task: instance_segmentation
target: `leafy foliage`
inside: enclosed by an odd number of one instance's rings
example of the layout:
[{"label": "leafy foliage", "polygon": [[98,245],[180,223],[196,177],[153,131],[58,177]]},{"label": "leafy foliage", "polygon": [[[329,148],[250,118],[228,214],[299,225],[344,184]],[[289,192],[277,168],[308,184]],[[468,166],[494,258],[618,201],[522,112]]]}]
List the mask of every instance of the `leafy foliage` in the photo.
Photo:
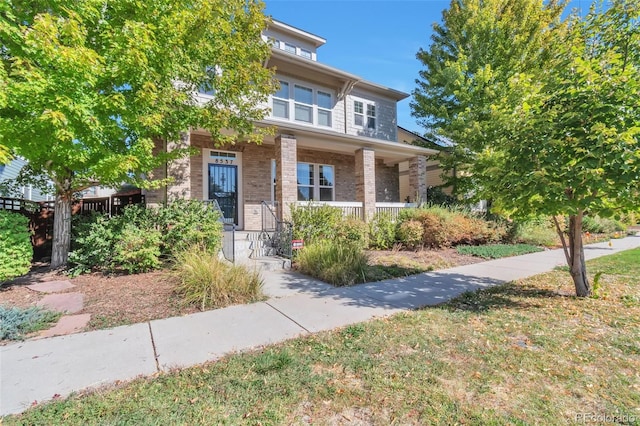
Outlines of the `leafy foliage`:
[{"label": "leafy foliage", "polygon": [[326,205],[313,205],[309,206],[293,205],[291,209],[291,216],[293,224],[293,239],[303,239],[306,244],[311,243],[322,238],[329,238],[334,234],[337,224],[342,221],[342,213],[340,208]]},{"label": "leafy foliage", "polygon": [[626,226],[622,223],[611,218],[602,218],[596,215],[597,216],[585,216],[583,220],[583,229],[585,232],[596,233],[602,233],[609,234],[613,233],[617,231],[622,231],[626,230]]},{"label": "leafy foliage", "polygon": [[392,248],[396,241],[396,229],[397,225],[390,213],[384,212],[377,212],[373,217],[369,223],[369,244],[371,248],[384,250]]},{"label": "leafy foliage", "polygon": [[0,305],[0,340],[21,340],[27,334],[47,328],[52,323],[56,322],[62,314],[45,310],[43,308],[35,306],[24,309],[15,307],[7,307]]},{"label": "leafy foliage", "polygon": [[250,270],[246,267],[241,265],[231,265],[219,259],[217,255],[210,252],[206,247],[195,245],[185,250],[177,252],[174,259],[173,267],[170,277],[178,283],[176,291],[183,298],[184,303],[194,305],[203,310],[214,307],[219,308],[235,304],[255,302],[262,298],[262,288],[263,282],[258,271]]},{"label": "leafy foliage", "polygon": [[133,205],[125,208],[122,215],[110,218],[100,215],[94,215],[78,219],[74,231],[73,249],[68,260],[73,264],[72,274],[79,274],[95,269],[110,271],[122,268],[130,273],[146,272],[160,267],[162,258],[171,257],[191,246],[198,245],[215,255],[221,246],[222,228],[217,212],[197,200],[179,200],[165,207],[149,208],[139,205]]},{"label": "leafy foliage", "polygon": [[[0,65],[0,144],[26,159],[37,174],[46,174],[54,183],[59,203],[56,208],[69,212],[73,194],[98,183],[109,186],[130,182],[142,186],[152,185],[146,180],[152,170],[167,160],[185,155],[188,151],[179,147],[167,154],[154,153],[154,141],[180,141],[180,133],[190,128],[203,128],[210,132],[214,141],[221,144],[237,140],[259,141],[267,130],[258,128],[253,124],[267,114],[265,103],[274,86],[273,72],[263,66],[270,53],[269,45],[261,40],[261,34],[267,24],[262,2],[255,0],[159,0],[148,3],[128,0],[70,2],[61,0],[42,2],[3,2],[0,6],[0,35],[2,55]],[[68,235],[61,236],[65,226],[55,225],[53,262],[66,262]],[[199,88],[216,93],[210,101],[197,100],[195,94]]]},{"label": "leafy foliage", "polygon": [[455,248],[460,254],[471,255],[484,258],[485,259],[494,259],[520,255],[530,253],[539,252],[543,250],[539,247],[526,244],[488,244],[490,245],[474,246],[459,246]]},{"label": "leafy foliage", "polygon": [[161,253],[160,249],[161,235],[159,231],[154,229],[142,230],[132,225],[128,224],[124,226],[119,235],[119,239],[115,242],[114,253],[114,263],[125,270],[129,273],[136,273],[147,272],[160,267],[161,263],[159,259]]},{"label": "leafy foliage", "polygon": [[[450,208],[439,206],[431,206],[420,208],[403,210],[399,216],[401,222],[398,232],[400,241],[410,247],[424,246],[434,248],[439,248],[453,246],[461,244],[482,244],[501,240],[504,235],[505,231],[499,224],[489,222],[462,209]],[[421,224],[421,242],[417,242],[418,230],[416,223]],[[403,223],[410,223],[408,226]]]},{"label": "leafy foliage", "polygon": [[568,236],[559,230],[578,296],[587,296],[591,292],[586,273],[582,241],[582,218],[585,213],[606,217],[638,209],[640,169],[640,22],[640,0],[615,0],[610,4],[597,1],[585,17],[573,16],[560,23],[564,3],[532,0],[503,1],[455,0],[443,15],[443,24],[434,26],[433,42],[428,51],[421,50],[418,56],[425,66],[414,95],[413,112],[428,129],[454,140],[456,145],[449,158],[462,171],[457,180],[458,188],[466,192],[472,190],[477,198],[492,199],[496,209],[514,218],[537,216],[569,216]]},{"label": "leafy foliage", "polygon": [[29,219],[21,214],[11,212],[4,210],[0,210],[0,282],[26,274],[30,270],[33,253],[30,231],[28,227]]},{"label": "leafy foliage", "polygon": [[154,223],[162,231],[163,252],[169,254],[184,250],[192,245],[203,245],[210,253],[215,253],[220,248],[221,240],[222,225],[219,221],[219,217],[217,212],[198,201],[179,199],[155,211]]},{"label": "leafy foliage", "polygon": [[521,244],[529,244],[537,246],[545,246],[549,247],[556,246],[559,242],[558,236],[554,228],[553,221],[549,218],[542,217],[513,221],[510,225],[507,234],[506,240],[512,243]]}]

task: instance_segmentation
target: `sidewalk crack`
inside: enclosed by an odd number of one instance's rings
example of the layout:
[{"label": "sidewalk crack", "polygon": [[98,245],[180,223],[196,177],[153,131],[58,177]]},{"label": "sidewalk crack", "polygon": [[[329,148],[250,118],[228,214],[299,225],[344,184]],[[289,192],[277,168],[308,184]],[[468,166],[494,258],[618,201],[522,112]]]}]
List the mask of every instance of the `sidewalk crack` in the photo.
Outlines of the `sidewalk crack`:
[{"label": "sidewalk crack", "polygon": [[302,325],[286,314],[272,305],[267,301],[264,303],[266,304],[288,319],[308,333],[311,333],[311,331],[306,328]]},{"label": "sidewalk crack", "polygon": [[147,322],[149,330],[152,345],[154,356],[157,371],[161,373],[158,357],[159,359],[159,355],[158,355],[156,346],[150,322]]}]

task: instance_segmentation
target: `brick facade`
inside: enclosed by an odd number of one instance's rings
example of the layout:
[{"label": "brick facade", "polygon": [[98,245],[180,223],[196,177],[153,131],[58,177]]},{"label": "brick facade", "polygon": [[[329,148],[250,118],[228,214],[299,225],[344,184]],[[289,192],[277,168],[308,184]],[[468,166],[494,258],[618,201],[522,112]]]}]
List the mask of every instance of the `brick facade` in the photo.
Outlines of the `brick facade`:
[{"label": "brick facade", "polygon": [[[245,230],[260,230],[262,223],[262,201],[272,201],[272,161],[283,155],[282,148],[282,139],[287,143],[286,160],[288,173],[284,177],[286,196],[290,203],[297,201],[297,162],[333,165],[335,173],[335,201],[363,201],[364,197],[357,197],[357,182],[359,178],[368,185],[369,190],[367,194],[368,215],[375,211],[375,202],[399,202],[398,165],[387,166],[381,159],[375,159],[375,152],[369,149],[361,150],[355,155],[312,150],[307,148],[298,148],[294,138],[280,136],[280,155],[276,145],[240,143],[218,147],[209,135],[192,133],[188,140],[193,148],[198,148],[197,153],[170,166],[170,172],[181,179],[181,185],[171,185],[168,189],[170,197],[185,193],[185,198],[200,199],[207,199],[206,189],[207,179],[203,156],[203,149],[238,152],[241,156],[240,173],[240,191],[242,198],[239,204],[241,221]],[[148,203],[163,203],[165,187],[146,192]],[[154,171],[154,178],[164,178],[164,167]],[[163,149],[162,141],[158,141],[156,148],[157,152]],[[190,178],[188,184],[183,181],[186,177]],[[357,169],[362,171],[357,178]],[[186,169],[188,173],[182,173],[182,169]]]},{"label": "brick facade", "polygon": [[278,203],[277,208],[279,218],[290,219],[290,206],[297,201],[297,141],[294,136],[284,135],[278,135],[275,140],[276,179],[276,190],[275,198]]},{"label": "brick facade", "polygon": [[409,162],[409,195],[412,202],[427,201],[427,173],[426,168],[427,160],[425,156],[415,156]]}]

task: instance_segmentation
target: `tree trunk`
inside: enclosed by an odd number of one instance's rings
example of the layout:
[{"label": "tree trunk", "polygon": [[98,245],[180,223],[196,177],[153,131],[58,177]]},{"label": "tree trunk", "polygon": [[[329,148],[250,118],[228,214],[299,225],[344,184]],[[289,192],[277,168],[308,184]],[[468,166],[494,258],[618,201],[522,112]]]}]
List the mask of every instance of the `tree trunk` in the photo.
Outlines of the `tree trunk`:
[{"label": "tree trunk", "polygon": [[572,279],[575,286],[577,297],[589,297],[592,293],[592,287],[588,280],[584,255],[584,248],[582,238],[582,226],[583,212],[579,211],[577,214],[569,216],[569,239],[568,244],[562,231],[555,217],[554,218],[557,231],[560,236]]},{"label": "tree trunk", "polygon": [[53,239],[51,267],[56,268],[64,266],[67,264],[70,247],[71,225],[71,195],[63,194],[56,194],[54,214]]}]

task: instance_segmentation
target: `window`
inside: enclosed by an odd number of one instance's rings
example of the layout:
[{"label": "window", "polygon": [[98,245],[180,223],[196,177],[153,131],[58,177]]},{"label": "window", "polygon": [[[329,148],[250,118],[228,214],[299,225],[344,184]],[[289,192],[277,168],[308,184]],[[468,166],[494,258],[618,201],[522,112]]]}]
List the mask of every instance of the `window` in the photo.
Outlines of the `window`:
[{"label": "window", "polygon": [[308,59],[312,59],[312,55],[311,51],[301,48],[300,51],[300,56],[305,58]]},{"label": "window", "polygon": [[313,123],[313,91],[312,89],[297,85],[295,85],[294,88],[295,112],[294,116],[295,120],[309,123]]},{"label": "window", "polygon": [[296,54],[296,46],[292,44],[284,42],[284,50],[287,52],[291,53]]},{"label": "window", "polygon": [[357,126],[363,126],[363,102],[358,101],[354,101],[354,124]]},{"label": "window", "polygon": [[375,120],[376,122],[376,116],[375,105],[369,104],[367,104],[367,128],[371,129],[375,129],[376,127]]},{"label": "window", "polygon": [[305,201],[317,200],[322,201],[333,201],[334,197],[334,191],[335,183],[333,166],[307,163],[297,163],[298,201]]},{"label": "window", "polygon": [[272,108],[274,117],[278,117],[282,118],[289,119],[289,83],[280,80],[280,88],[273,96],[273,104]]},{"label": "window", "polygon": [[332,99],[331,94],[319,91],[317,93],[318,119],[318,125],[330,127],[332,126],[332,114],[331,110],[333,105],[332,104]]}]

